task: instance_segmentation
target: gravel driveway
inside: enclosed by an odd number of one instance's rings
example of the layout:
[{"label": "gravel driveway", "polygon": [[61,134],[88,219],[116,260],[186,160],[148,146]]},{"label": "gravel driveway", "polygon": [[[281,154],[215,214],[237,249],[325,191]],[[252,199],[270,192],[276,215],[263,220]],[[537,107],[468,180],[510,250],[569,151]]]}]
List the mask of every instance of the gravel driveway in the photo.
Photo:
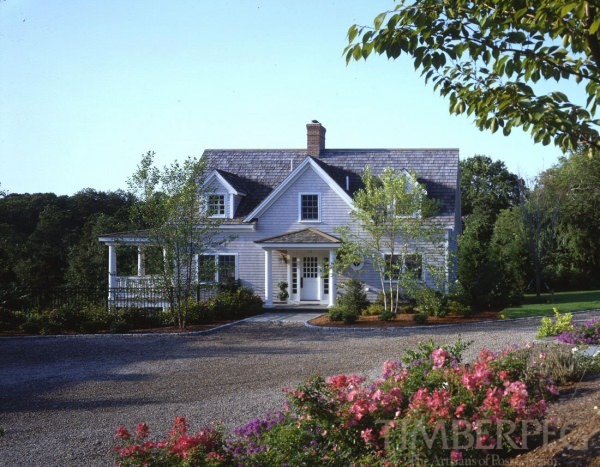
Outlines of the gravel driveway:
[{"label": "gravel driveway", "polygon": [[[313,374],[356,373],[376,378],[384,360],[400,358],[404,349],[415,347],[418,342],[432,338],[440,344],[453,342],[459,335],[474,342],[467,355],[472,356],[483,347],[498,350],[511,343],[523,343],[533,340],[540,319],[519,320],[422,329],[364,330],[330,330],[307,328],[303,324],[262,321],[242,322],[215,332],[195,335],[71,336],[19,338],[0,338],[0,427],[5,428],[5,436],[0,438],[0,466],[54,466],[113,465],[113,437],[116,427],[122,424],[130,427],[141,421],[147,421],[153,433],[165,434],[177,415],[188,416],[194,430],[212,420],[220,420],[228,427],[238,426],[258,415],[280,408],[284,399],[280,388],[294,386]],[[589,317],[589,313],[576,315],[578,320]]]}]

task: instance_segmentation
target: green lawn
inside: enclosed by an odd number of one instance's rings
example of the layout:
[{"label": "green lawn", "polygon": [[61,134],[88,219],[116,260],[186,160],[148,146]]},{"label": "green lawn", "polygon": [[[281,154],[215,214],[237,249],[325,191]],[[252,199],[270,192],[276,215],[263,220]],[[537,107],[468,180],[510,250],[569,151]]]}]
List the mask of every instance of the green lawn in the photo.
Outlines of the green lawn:
[{"label": "green lawn", "polygon": [[600,309],[600,290],[592,291],[559,292],[552,294],[543,294],[539,299],[534,295],[526,295],[522,305],[508,308],[501,311],[501,315],[506,318],[512,318],[553,315],[553,307],[556,307],[561,313],[594,309]]}]

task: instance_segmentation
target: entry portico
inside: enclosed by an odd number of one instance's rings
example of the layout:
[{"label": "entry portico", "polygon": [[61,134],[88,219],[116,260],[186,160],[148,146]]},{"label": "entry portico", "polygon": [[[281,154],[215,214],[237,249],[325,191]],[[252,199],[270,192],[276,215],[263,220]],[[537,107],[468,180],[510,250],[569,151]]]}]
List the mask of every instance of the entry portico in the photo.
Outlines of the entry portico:
[{"label": "entry portico", "polygon": [[336,257],[336,253],[341,244],[340,239],[314,228],[307,228],[256,241],[264,250],[265,260],[265,307],[273,306],[272,292],[273,288],[273,252],[279,253],[287,265],[288,302],[300,304],[325,304],[330,307],[336,304],[337,278],[333,266]]}]

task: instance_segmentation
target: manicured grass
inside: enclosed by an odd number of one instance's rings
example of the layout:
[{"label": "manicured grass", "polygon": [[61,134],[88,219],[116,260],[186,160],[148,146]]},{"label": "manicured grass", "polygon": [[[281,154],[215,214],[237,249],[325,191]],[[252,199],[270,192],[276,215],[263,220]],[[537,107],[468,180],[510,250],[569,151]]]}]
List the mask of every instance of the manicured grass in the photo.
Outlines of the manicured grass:
[{"label": "manicured grass", "polygon": [[514,318],[536,316],[544,316],[553,315],[553,307],[556,307],[561,313],[594,309],[600,309],[600,290],[592,291],[559,292],[552,294],[544,294],[539,298],[534,295],[526,295],[522,305],[503,309],[500,314],[507,318]]}]

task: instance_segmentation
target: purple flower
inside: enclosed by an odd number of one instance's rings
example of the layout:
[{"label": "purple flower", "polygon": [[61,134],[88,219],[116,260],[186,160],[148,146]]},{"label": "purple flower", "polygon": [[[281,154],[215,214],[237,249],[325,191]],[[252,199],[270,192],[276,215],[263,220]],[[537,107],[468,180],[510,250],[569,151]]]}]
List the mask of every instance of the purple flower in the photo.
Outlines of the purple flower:
[{"label": "purple flower", "polygon": [[564,343],[576,345],[584,344],[589,345],[595,345],[600,344],[600,318],[596,318],[588,321],[581,325],[575,325],[573,329],[569,331],[565,331],[555,338]]}]

